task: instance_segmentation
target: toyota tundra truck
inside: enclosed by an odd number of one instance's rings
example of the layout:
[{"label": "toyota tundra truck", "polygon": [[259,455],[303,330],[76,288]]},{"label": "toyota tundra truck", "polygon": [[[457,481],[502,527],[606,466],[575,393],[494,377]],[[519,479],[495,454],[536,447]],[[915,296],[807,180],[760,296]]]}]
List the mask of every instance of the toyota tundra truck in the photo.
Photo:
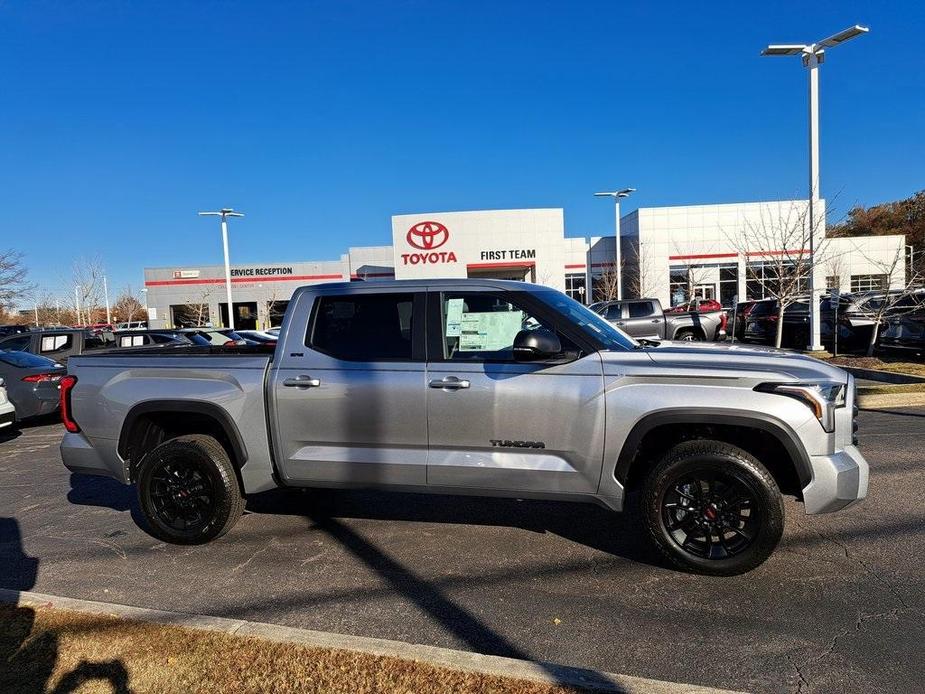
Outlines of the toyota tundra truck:
[{"label": "toyota tundra truck", "polygon": [[758,347],[633,339],[597,314],[558,291],[526,283],[471,279],[338,283],[299,288],[290,302],[276,347],[155,347],[72,357],[60,388],[65,435],[59,451],[72,472],[105,475],[135,487],[148,532],[163,542],[201,544],[225,535],[243,513],[246,496],[280,487],[373,488],[399,491],[590,502],[639,515],[653,544],[673,563],[686,570],[717,575],[739,574],[760,565],[775,549],[784,527],[784,494],[798,498],[809,515],[841,510],[867,496],[868,466],[856,445],[856,393],[852,375],[807,356]]}]

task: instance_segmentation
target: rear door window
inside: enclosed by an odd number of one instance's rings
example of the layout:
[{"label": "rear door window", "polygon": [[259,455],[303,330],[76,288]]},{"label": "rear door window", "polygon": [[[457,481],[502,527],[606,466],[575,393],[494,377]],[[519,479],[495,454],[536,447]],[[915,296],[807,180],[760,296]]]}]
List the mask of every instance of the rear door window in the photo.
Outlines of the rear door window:
[{"label": "rear door window", "polygon": [[382,294],[360,294],[341,296],[321,296],[316,301],[313,323],[306,341],[307,346],[336,358],[351,361],[412,361],[413,328],[416,318],[413,311],[414,293],[387,293]]},{"label": "rear door window", "polygon": [[629,318],[645,318],[650,316],[655,313],[655,310],[652,302],[634,302],[629,304],[628,303],[629,314]]},{"label": "rear door window", "polygon": [[40,352],[43,354],[51,354],[63,352],[69,350],[73,344],[73,334],[59,334],[57,335],[46,335],[42,336],[40,346]]}]

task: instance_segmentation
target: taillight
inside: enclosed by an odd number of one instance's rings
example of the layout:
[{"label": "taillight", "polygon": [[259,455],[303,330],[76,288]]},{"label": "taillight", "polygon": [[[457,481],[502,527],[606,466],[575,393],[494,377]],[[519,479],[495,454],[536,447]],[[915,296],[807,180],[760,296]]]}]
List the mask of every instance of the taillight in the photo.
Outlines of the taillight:
[{"label": "taillight", "polygon": [[223,347],[230,347],[237,346],[238,344],[239,343],[235,340],[229,340],[222,344]]},{"label": "taillight", "polygon": [[720,330],[725,331],[728,323],[728,314],[724,311],[723,311],[720,318],[721,322],[720,323]]},{"label": "taillight", "polygon": [[34,374],[26,376],[21,379],[24,382],[34,383],[45,382],[57,382],[62,378],[61,374],[49,373],[43,373],[41,374]]},{"label": "taillight", "polygon": [[70,375],[65,375],[60,380],[60,409],[62,422],[69,433],[78,433],[81,429],[71,415],[71,392],[78,380],[76,376]]}]

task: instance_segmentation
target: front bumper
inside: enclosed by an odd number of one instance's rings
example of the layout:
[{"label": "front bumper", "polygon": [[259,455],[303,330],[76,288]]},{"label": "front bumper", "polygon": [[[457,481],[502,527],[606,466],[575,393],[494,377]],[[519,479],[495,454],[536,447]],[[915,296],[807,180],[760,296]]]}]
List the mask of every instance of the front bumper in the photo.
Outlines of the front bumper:
[{"label": "front bumper", "polygon": [[813,473],[813,479],[803,490],[804,507],[807,514],[817,514],[833,512],[847,507],[865,498],[868,490],[869,465],[855,445],[847,445],[845,449],[828,456],[811,456],[811,462]]}]

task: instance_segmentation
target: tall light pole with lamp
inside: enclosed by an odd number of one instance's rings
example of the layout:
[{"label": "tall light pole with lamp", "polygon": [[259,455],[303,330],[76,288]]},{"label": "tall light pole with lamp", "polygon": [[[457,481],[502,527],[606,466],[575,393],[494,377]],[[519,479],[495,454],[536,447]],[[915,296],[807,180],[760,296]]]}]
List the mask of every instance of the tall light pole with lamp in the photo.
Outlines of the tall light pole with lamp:
[{"label": "tall light pole with lamp", "polygon": [[244,217],[243,213],[236,212],[232,209],[228,208],[224,208],[219,211],[211,212],[199,212],[199,216],[217,216],[221,217],[221,224],[224,254],[225,274],[225,280],[227,300],[227,307],[228,327],[233,331],[235,327],[234,323],[231,284],[227,222],[227,217]]},{"label": "tall light pole with lamp", "polygon": [[622,300],[622,265],[620,231],[620,200],[629,196],[631,193],[636,192],[636,188],[627,188],[610,192],[603,192],[593,193],[598,197],[613,197],[615,205],[615,242],[616,248],[615,252],[617,295],[617,300]]},{"label": "tall light pole with lamp", "polygon": [[819,86],[818,67],[824,61],[825,50],[868,32],[868,28],[860,25],[856,25],[820,41],[808,44],[770,44],[761,52],[762,56],[780,56],[801,55],[804,67],[808,68],[809,84],[809,200],[808,219],[809,249],[812,266],[809,275],[810,309],[810,339],[809,350],[822,350],[820,334],[820,312],[819,301],[816,291],[815,233],[820,203],[819,146],[819,106],[818,102]]}]

